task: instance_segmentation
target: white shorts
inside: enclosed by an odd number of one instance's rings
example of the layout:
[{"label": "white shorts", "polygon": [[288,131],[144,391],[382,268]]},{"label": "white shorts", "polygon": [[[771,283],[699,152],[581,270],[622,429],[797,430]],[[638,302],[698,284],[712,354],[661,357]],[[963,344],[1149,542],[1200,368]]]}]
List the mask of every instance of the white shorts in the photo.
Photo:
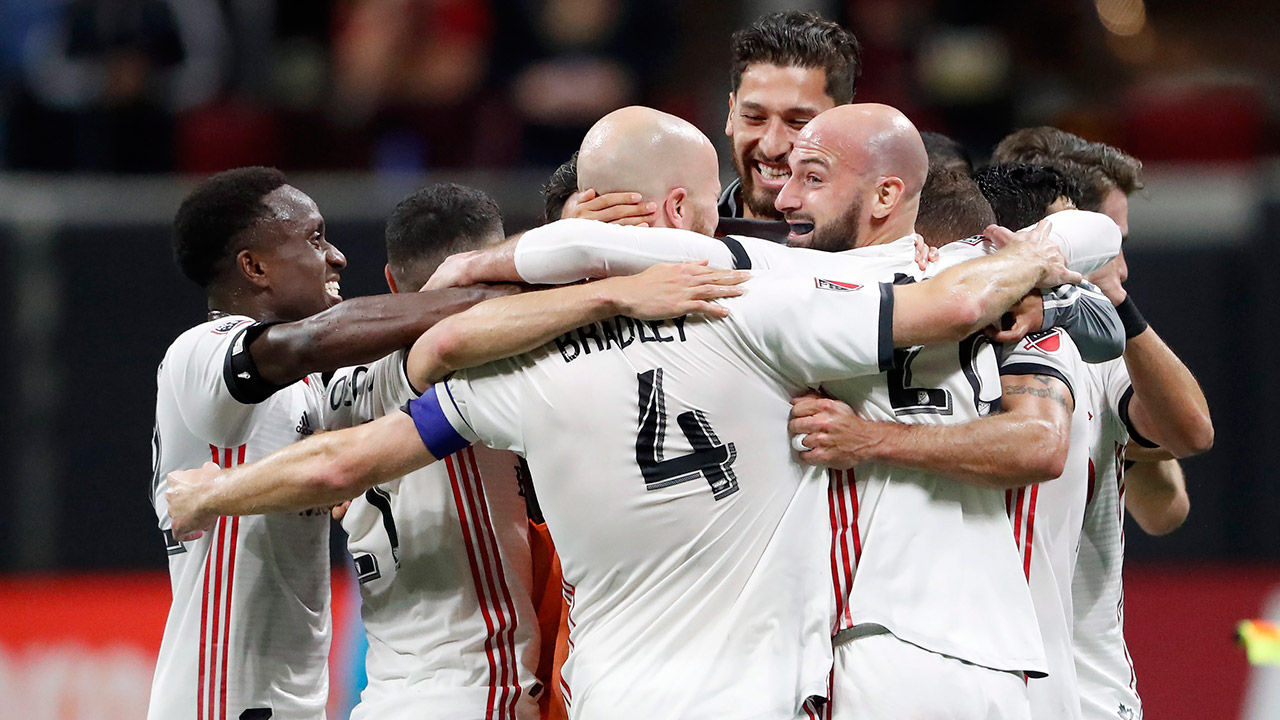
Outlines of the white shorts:
[{"label": "white shorts", "polygon": [[833,720],[863,720],[869,718],[892,718],[896,720],[1030,720],[1030,711],[1026,685],[1021,675],[986,668],[926,650],[901,640],[887,632],[883,632],[836,643],[829,716]]}]

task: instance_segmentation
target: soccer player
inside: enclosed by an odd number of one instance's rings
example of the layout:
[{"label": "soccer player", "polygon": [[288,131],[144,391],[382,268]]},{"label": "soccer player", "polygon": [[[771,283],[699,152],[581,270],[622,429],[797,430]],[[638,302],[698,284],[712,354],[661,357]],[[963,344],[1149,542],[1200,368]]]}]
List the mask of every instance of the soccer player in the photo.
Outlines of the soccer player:
[{"label": "soccer player", "polygon": [[[1213,428],[1203,393],[1188,370],[1147,324],[1122,285],[1128,271],[1122,255],[1092,277],[1122,313],[1128,343],[1123,360],[1091,367],[1091,380],[1100,399],[1098,413],[1100,422],[1090,457],[1093,469],[1074,584],[1076,661],[1084,718],[1141,717],[1141,702],[1136,691],[1136,674],[1123,637],[1123,510],[1127,508],[1144,530],[1160,535],[1180,526],[1189,508],[1183,476],[1175,459],[1135,463],[1126,470],[1125,456],[1134,452],[1131,438],[1141,451],[1156,442],[1176,458],[1207,451],[1213,443]],[[1048,127],[1019,130],[1001,141],[994,154],[998,160],[1044,163],[1071,177],[1083,191],[1079,206],[1107,212],[1128,234],[1128,195],[1140,187],[1141,162],[1117,149]]]},{"label": "soccer player", "polygon": [[[754,280],[749,294],[725,304],[734,310],[727,324],[700,321],[642,326],[623,319],[587,326],[519,359],[456,375],[410,407],[423,428],[472,427],[489,443],[526,453],[541,497],[572,595],[573,648],[564,671],[574,716],[795,717],[808,696],[825,694],[830,657],[829,525],[825,525],[827,486],[820,476],[797,471],[786,437],[770,427],[769,416],[781,422],[790,394],[830,376],[879,371],[887,331],[903,343],[960,338],[976,327],[969,281],[984,287],[980,315],[989,319],[1024,292],[1044,270],[1025,266],[1026,246],[1017,246],[911,286],[893,288],[846,277],[782,276]],[[193,496],[177,485],[170,503],[182,528],[206,524],[207,513],[260,511],[349,493],[454,449],[456,439],[424,450],[411,418],[389,416],[362,427],[327,435],[220,481],[213,466],[191,476]],[[424,337],[410,354],[410,373],[416,373],[414,355],[443,333],[463,333],[474,324],[474,312],[458,316]],[[680,142],[649,149],[659,167],[691,150]],[[705,200],[700,195],[676,216],[688,219]],[[714,152],[703,137],[695,149],[714,163]],[[594,452],[563,441],[565,435],[581,438]]]},{"label": "soccer player", "polygon": [[[533,596],[529,530],[517,456],[477,447],[412,474],[386,482],[353,499],[342,520],[360,584],[362,621],[369,640],[365,666],[368,683],[351,718],[433,718],[453,720],[480,718],[537,718],[540,686],[535,677],[539,646]],[[392,292],[416,292],[445,256],[503,240],[502,219],[496,202],[480,191],[452,184],[423,187],[399,202],[386,225],[387,281]],[[351,427],[393,412],[426,388],[413,386],[405,371],[408,346],[374,362],[342,369],[329,382],[322,423],[327,430]]]},{"label": "soccer player", "polygon": [[[568,282],[584,277],[633,271],[657,258],[710,257],[713,264],[731,261],[742,267],[833,268],[852,261],[855,267],[887,273],[885,279],[916,273],[910,229],[924,168],[923,148],[912,126],[900,114],[882,106],[846,106],[829,112],[802,133],[793,157],[805,155],[811,133],[825,133],[803,168],[816,175],[824,163],[839,181],[805,175],[798,181],[819,189],[821,205],[806,195],[807,204],[784,194],[778,202],[789,209],[797,240],[830,250],[845,250],[856,242],[875,255],[856,250],[834,254],[778,246],[744,237],[724,239],[724,245],[692,234],[563,223],[529,232],[509,252],[485,252],[451,259],[443,273],[468,282],[477,277],[520,278],[534,282]],[[651,111],[631,107],[607,116],[590,131],[580,154],[579,172],[603,189],[632,189],[660,202],[659,226],[707,232],[701,200],[684,209],[684,200],[705,197],[704,185],[714,183],[714,166],[691,163],[692,153],[670,153],[683,164],[656,164],[643,173],[616,157],[644,156],[650,138],[695,138],[698,131],[679,120],[665,115],[649,121],[666,128],[658,134],[643,121]],[[979,540],[959,549],[986,541],[993,559],[1005,552],[1004,597],[973,573],[953,583],[954,596],[972,599],[978,611],[966,613],[967,625],[991,628],[992,644],[1005,643],[994,652],[970,639],[969,656],[990,658],[1000,652],[1010,672],[970,671],[982,685],[984,675],[993,675],[1026,702],[1022,683],[1012,672],[1035,671],[1039,642],[1019,559],[1012,554],[1002,492],[958,490],[973,495],[969,512],[989,520],[977,529]],[[917,377],[955,376],[944,388],[907,390],[901,368],[889,379],[903,385],[890,402],[918,392],[948,404],[934,412],[918,407],[902,416],[917,418],[948,418],[959,413],[982,414],[998,402],[998,377],[993,353],[978,339],[968,339],[967,354],[943,347],[932,354],[928,348],[914,370]],[[841,521],[832,563],[842,604],[855,577],[851,570],[861,539],[852,525]],[[1103,216],[1087,213],[1063,217],[1063,227],[1074,223],[1086,229],[1085,236],[1110,233],[1110,253],[1118,250],[1119,230]],[[833,495],[832,518],[850,518],[852,499],[842,476]],[[904,614],[912,623],[927,624],[930,614],[924,609]],[[1095,269],[1107,255],[1081,247],[1079,256],[1092,258]],[[1020,637],[1009,629],[1019,614],[1023,623]],[[877,198],[878,177],[883,181],[888,201]],[[958,569],[968,557],[939,561]],[[973,537],[975,530],[952,529],[958,538]],[[944,660],[933,674],[946,675],[949,662]],[[968,712],[979,717],[986,712],[985,704]],[[843,389],[859,399],[867,393],[856,389]],[[952,249],[980,253],[971,244]],[[886,530],[882,547],[895,545]],[[843,701],[837,689],[836,708]]]},{"label": "soccer player", "polygon": [[412,341],[438,319],[510,289],[452,289],[447,293],[360,299],[341,303],[339,276],[347,261],[326,237],[324,221],[313,201],[272,168],[243,168],[222,173],[202,182],[182,203],[174,221],[174,253],[183,273],[206,291],[210,319],[181,334],[168,349],[158,371],[152,500],[168,551],[173,598],[157,663],[149,710],[149,718],[323,718],[328,697],[327,666],[330,626],[329,606],[328,513],[325,508],[218,522],[217,530],[194,542],[180,542],[169,531],[164,477],[171,470],[211,459],[225,468],[248,462],[307,436],[319,427],[322,392],[320,372],[379,357]]}]

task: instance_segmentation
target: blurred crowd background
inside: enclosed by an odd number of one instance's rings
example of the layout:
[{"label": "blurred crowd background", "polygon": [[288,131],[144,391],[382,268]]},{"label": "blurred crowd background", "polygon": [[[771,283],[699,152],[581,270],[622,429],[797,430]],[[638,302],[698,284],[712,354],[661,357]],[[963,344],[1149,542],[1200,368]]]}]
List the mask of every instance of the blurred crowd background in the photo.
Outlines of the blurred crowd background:
[{"label": "blurred crowd background", "polygon": [[[1185,527],[1162,539],[1127,530],[1128,626],[1140,687],[1153,718],[1273,717],[1280,700],[1280,671],[1249,670],[1231,643],[1231,623],[1245,616],[1280,615],[1280,383],[1271,305],[1280,293],[1271,258],[1280,223],[1280,4],[1270,0],[990,0],[223,0],[0,0],[0,403],[0,686],[17,718],[139,717],[168,601],[164,546],[148,498],[156,365],[172,338],[204,317],[203,298],[174,268],[168,244],[169,222],[180,200],[200,175],[242,165],[277,165],[319,202],[332,240],[350,259],[342,287],[346,297],[382,291],[382,224],[397,199],[424,182],[451,180],[479,186],[499,200],[511,232],[538,222],[539,187],[600,115],[623,105],[643,103],[688,118],[718,143],[726,181],[733,176],[723,132],[729,86],[729,35],[761,14],[778,9],[813,9],[850,27],[863,45],[864,70],[856,100],[897,105],[922,128],[952,135],[981,163],[995,142],[1015,128],[1047,123],[1118,147],[1146,162],[1147,188],[1132,199],[1129,288],[1147,317],[1202,381],[1218,429],[1215,450],[1185,463],[1192,509]],[[359,684],[351,624],[338,613],[334,718]]]},{"label": "blurred crowd background", "polygon": [[781,7],[814,8],[854,29],[865,48],[865,68],[858,98],[894,104],[922,125],[984,149],[1017,125],[1052,124],[1123,147],[1144,160],[1243,160],[1276,150],[1280,48],[1274,40],[1280,6],[1264,0],[1163,0],[1148,7],[1142,0],[1019,1],[911,0],[737,0],[110,0],[0,0],[0,166],[14,170],[127,173],[202,173],[255,162],[300,170],[419,171],[436,168],[498,168],[559,164],[574,150],[585,128],[610,109],[633,103],[649,104],[713,128],[724,113],[729,33],[758,14]]}]

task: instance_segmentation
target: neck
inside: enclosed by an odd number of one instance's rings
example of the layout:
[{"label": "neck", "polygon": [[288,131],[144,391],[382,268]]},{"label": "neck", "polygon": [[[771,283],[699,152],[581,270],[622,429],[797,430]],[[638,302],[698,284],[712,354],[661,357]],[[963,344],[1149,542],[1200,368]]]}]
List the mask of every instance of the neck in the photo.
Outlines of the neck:
[{"label": "neck", "polygon": [[879,222],[872,220],[872,224],[859,234],[859,247],[891,243],[907,235],[914,233],[914,216],[909,217],[905,215],[893,215]]},{"label": "neck", "polygon": [[214,313],[229,315],[243,315],[264,322],[283,320],[276,313],[267,306],[260,294],[251,292],[243,288],[209,288],[207,295],[207,305],[211,318]]}]

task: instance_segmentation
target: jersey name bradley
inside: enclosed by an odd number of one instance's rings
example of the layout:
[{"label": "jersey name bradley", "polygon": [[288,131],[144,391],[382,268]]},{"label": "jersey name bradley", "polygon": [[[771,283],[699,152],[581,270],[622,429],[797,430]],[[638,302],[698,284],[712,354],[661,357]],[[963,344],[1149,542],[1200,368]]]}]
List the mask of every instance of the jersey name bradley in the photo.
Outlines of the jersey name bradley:
[{"label": "jersey name bradley", "polygon": [[683,316],[670,320],[642,321],[623,316],[616,317],[584,326],[557,337],[554,342],[566,364],[592,352],[626,348],[633,343],[666,342],[686,342],[685,324],[688,316]]}]

